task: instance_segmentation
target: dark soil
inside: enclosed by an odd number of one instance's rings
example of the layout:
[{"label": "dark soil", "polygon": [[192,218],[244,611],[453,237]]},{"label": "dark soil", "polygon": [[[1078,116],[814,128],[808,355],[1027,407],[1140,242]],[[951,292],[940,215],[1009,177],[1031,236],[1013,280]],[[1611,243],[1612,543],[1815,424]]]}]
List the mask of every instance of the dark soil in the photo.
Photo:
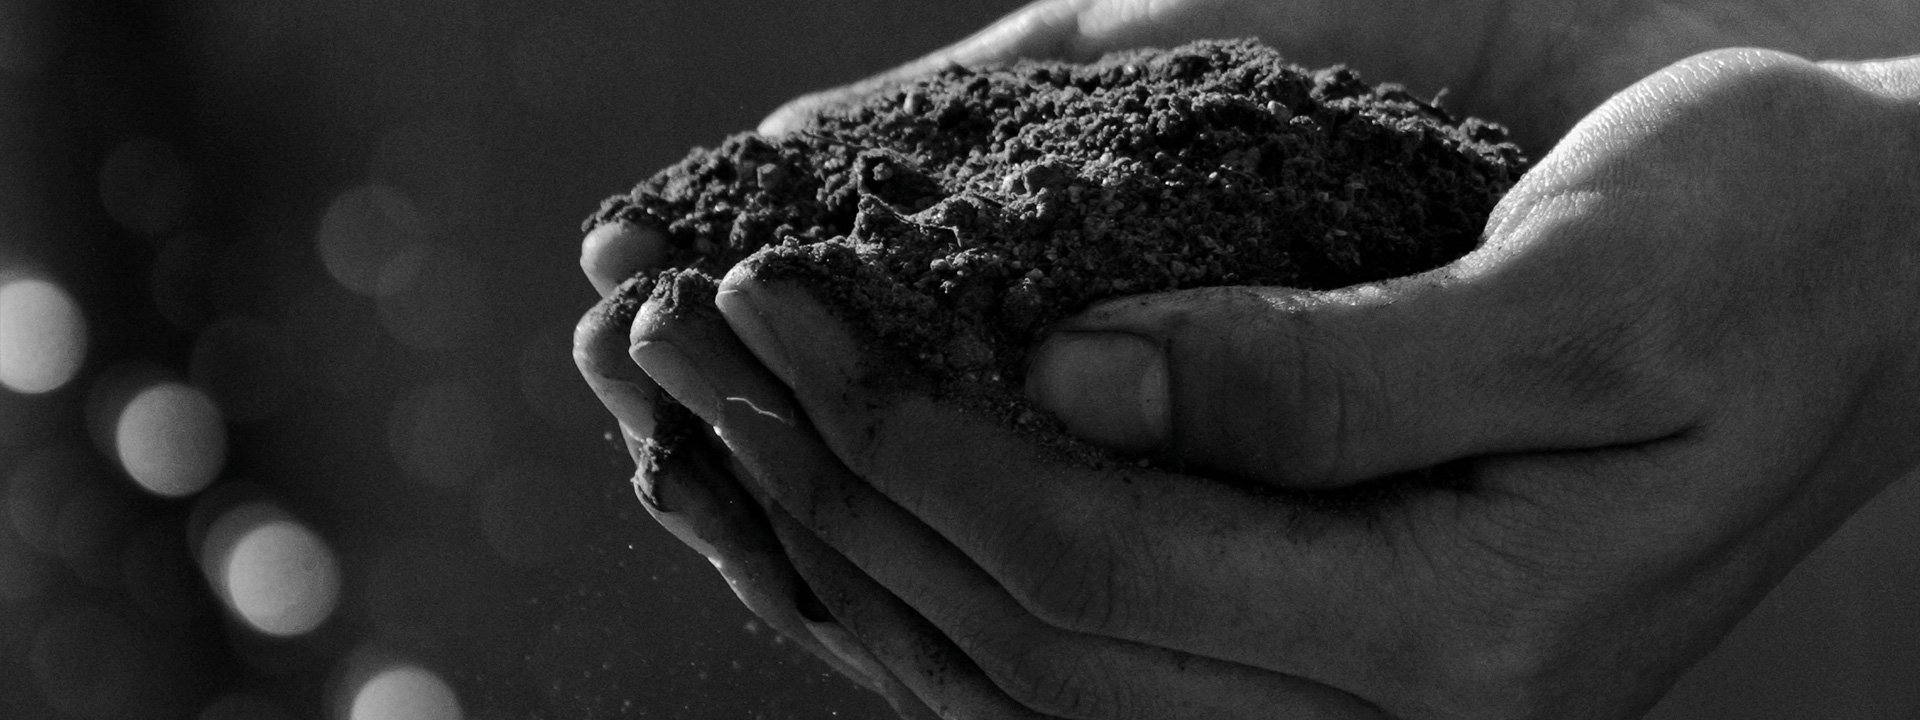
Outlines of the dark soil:
[{"label": "dark soil", "polygon": [[[1528,166],[1500,126],[1451,115],[1394,85],[1368,86],[1346,67],[1307,70],[1288,65],[1272,50],[1250,42],[1202,42],[1170,50],[1120,53],[1090,64],[1024,63],[987,71],[954,68],[868,95],[822,114],[804,131],[775,139],[744,133],[702,150],[605,203],[586,225],[623,221],[657,228],[670,240],[677,277],[718,276],[748,257],[765,276],[802,278],[869,339],[883,377],[1016,410],[1026,353],[1049,325],[1107,297],[1219,285],[1275,285],[1319,290],[1405,275],[1437,267],[1473,249],[1495,204]],[[678,300],[711,292],[711,281],[680,286]],[[672,290],[673,270],[646,284]]]}]

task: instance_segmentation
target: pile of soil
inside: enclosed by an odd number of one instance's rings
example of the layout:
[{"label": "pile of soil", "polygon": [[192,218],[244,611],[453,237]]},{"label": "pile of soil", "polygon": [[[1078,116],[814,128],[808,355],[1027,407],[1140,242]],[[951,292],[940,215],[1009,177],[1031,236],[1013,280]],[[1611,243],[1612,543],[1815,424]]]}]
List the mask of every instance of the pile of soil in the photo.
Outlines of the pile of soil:
[{"label": "pile of soil", "polygon": [[[1017,409],[1026,354],[1049,325],[1107,297],[1222,285],[1270,285],[1323,289],[1411,274],[1443,265],[1476,247],[1490,210],[1528,166],[1499,125],[1458,118],[1394,85],[1369,86],[1347,67],[1302,70],[1256,42],[1211,40],[1173,49],[1123,52],[1089,64],[1026,62],[995,69],[952,68],[868,94],[817,116],[805,130],[780,137],[740,134],[691,156],[604,203],[586,227],[623,221],[658,229],[671,242],[670,268],[627,290],[670,294],[683,302],[710,302],[714,279],[750,256],[763,276],[802,278],[867,338],[883,376],[1008,410]],[[1008,417],[1034,423],[1032,413],[1014,412]]]}]

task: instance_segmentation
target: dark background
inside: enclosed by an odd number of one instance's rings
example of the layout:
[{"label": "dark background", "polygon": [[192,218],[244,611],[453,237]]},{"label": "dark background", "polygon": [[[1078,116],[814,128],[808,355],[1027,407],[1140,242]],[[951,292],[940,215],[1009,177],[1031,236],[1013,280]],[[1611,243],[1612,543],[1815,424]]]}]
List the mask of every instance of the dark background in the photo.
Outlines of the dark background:
[{"label": "dark background", "polygon": [[[571,324],[595,297],[576,269],[578,222],[605,196],[757,119],[790,95],[863,76],[954,39],[1017,5],[913,0],[820,0],[803,3],[491,0],[127,1],[0,0],[0,328],[0,379],[53,376],[59,387],[0,386],[0,719],[383,720],[644,717],[780,718],[883,717],[882,706],[754,622],[702,560],[651,524],[624,481],[631,468],[568,357]],[[1800,570],[1659,711],[1666,718],[1920,717],[1920,495],[1909,481],[1892,489]],[[74,363],[26,377],[33,364],[22,329],[85,340]],[[84,324],[61,324],[20,299],[25,287],[71,300]],[[152,462],[178,472],[155,480]]]}]

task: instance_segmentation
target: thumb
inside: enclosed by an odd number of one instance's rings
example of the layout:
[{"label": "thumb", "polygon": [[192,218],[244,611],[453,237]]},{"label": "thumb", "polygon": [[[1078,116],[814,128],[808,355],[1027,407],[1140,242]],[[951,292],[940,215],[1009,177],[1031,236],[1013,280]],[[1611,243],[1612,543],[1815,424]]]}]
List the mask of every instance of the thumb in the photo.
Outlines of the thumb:
[{"label": "thumb", "polygon": [[[1482,256],[1424,275],[1327,292],[1247,287],[1208,288],[1110,301],[1062,324],[1036,349],[1028,370],[1027,395],[1075,434],[1123,453],[1156,456],[1197,471],[1290,487],[1337,487],[1477,455],[1614,446],[1669,436],[1690,426],[1690,404],[1673,399],[1678,385],[1649,354],[1643,316],[1608,305],[1622,296],[1591,287],[1595,273],[1563,270],[1570,258],[1506,254],[1493,246]],[[1475,263],[1497,265],[1495,272],[1473,271]]]}]

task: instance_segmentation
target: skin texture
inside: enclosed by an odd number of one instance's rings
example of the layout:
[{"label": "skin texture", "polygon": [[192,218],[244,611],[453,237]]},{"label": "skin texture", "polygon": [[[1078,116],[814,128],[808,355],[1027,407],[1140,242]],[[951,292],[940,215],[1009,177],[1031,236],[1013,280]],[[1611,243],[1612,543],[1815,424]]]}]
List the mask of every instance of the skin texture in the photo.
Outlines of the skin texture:
[{"label": "skin texture", "polygon": [[[1920,59],[1818,64],[1779,51],[1699,49],[1749,41],[1823,57],[1885,50],[1884,28],[1920,28],[1897,4],[1856,3],[1793,14],[1785,3],[1537,3],[1241,3],[1202,1],[1040,3],[907,69],[1026,56],[1084,56],[1114,46],[1254,29],[1307,64],[1344,59],[1377,77],[1446,85],[1457,108],[1532,128],[1558,143],[1494,212],[1483,249],[1435,273],[1328,293],[1228,287],[1110,301],[1066,322],[1037,358],[1029,392],[1080,434],[1121,449],[1170,449],[1195,471],[1089,470],[1060,462],[995,424],[919,396],[862,383],[858,344],[804,288],[757,279],[750,260],[727,275],[716,312],[620,314],[604,304],[582,322],[576,354],[587,377],[632,438],[643,437],[663,387],[724,439],[694,471],[644,470],[638,480],[657,518],[709,558],[755,611],[914,718],[1636,717],[1797,561],[1860,505],[1920,461],[1909,439],[1920,430],[1920,283]],[[1345,488],[1394,472],[1439,466],[1462,481],[1354,512],[1280,502],[1261,486]],[[588,241],[582,263],[598,288],[644,266],[658,237],[616,226]],[[1458,30],[1407,44],[1394,32],[1425,14]],[[1858,50],[1836,47],[1840,27],[1864,28]]]}]

